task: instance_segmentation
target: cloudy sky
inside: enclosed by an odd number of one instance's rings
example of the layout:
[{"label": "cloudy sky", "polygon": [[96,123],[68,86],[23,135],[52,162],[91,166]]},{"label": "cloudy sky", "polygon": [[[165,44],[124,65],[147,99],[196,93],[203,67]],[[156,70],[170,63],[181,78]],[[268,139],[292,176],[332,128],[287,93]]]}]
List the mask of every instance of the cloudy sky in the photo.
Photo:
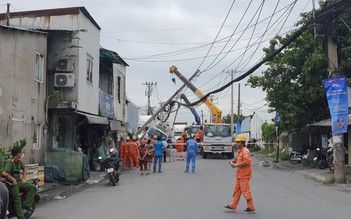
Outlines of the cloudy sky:
[{"label": "cloudy sky", "polygon": [[[157,107],[160,102],[167,99],[183,84],[175,75],[176,85],[171,81],[172,76],[169,72],[169,67],[175,65],[182,74],[188,78],[199,68],[201,72],[199,77],[192,83],[204,93],[217,89],[227,83],[230,78],[230,71],[234,72],[234,78],[244,73],[258,62],[263,56],[262,48],[268,46],[269,41],[277,34],[284,34],[294,29],[294,25],[299,18],[300,13],[312,10],[313,0],[168,0],[102,0],[98,1],[90,0],[62,0],[58,1],[44,0],[0,0],[0,13],[4,13],[6,9],[6,3],[11,3],[11,12],[45,9],[84,6],[101,27],[101,46],[107,49],[115,51],[129,64],[127,71],[127,95],[137,106],[145,106],[147,102],[145,82],[157,82],[157,86],[153,90],[151,100],[152,106]],[[246,86],[244,79],[241,83],[241,92],[242,114],[247,116],[256,111],[266,111],[265,93],[258,89],[252,89]],[[223,111],[223,115],[227,115],[230,111],[231,92],[229,88],[213,96],[213,102]],[[178,114],[177,121],[193,122],[193,115],[186,109],[181,109]],[[203,113],[204,118],[209,118],[209,109],[204,105],[195,107],[199,114]],[[234,83],[234,111],[237,112],[238,90],[238,85]],[[189,89],[184,92],[191,101],[197,100],[195,95]],[[259,75],[264,66],[256,71],[253,75]]]}]

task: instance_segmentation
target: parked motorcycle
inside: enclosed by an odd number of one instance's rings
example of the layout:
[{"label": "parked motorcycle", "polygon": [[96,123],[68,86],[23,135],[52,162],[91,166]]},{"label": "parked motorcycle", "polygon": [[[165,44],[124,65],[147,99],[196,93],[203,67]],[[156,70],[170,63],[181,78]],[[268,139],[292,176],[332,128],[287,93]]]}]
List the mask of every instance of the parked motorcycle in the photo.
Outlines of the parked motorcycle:
[{"label": "parked motorcycle", "polygon": [[328,146],[327,150],[326,154],[327,152],[326,158],[328,166],[328,167],[332,173],[334,173],[334,169],[333,156],[333,146],[331,145],[332,146]]},{"label": "parked motorcycle", "polygon": [[[303,153],[296,151],[292,151],[290,155],[290,163],[295,164],[300,163],[298,162],[302,162],[303,158],[307,153]],[[307,156],[308,158],[308,155]]]},{"label": "parked motorcycle", "polygon": [[[320,169],[324,169],[329,167],[330,169],[330,165],[331,165],[327,159],[328,150],[330,149],[329,145],[327,148],[317,148],[316,151],[316,155],[313,159],[313,163],[312,161],[311,166],[314,167],[316,166]],[[329,157],[328,159],[330,159]],[[331,152],[332,154],[332,151]]]},{"label": "parked motorcycle", "polygon": [[[24,209],[24,215],[26,219],[28,219],[31,217],[35,210],[37,204],[39,204],[40,197],[37,192],[35,195],[34,201],[33,202],[31,206],[32,210],[28,210]],[[10,200],[8,208],[8,214],[7,216],[8,218],[15,217],[17,216],[15,210],[14,202],[12,198],[10,196]],[[20,196],[22,203],[23,203],[26,197],[27,193],[26,191],[20,191]],[[36,188],[39,180],[40,179],[35,179],[33,180],[29,180],[28,182],[36,186]],[[5,183],[11,186],[12,184],[11,182],[7,181]]]},{"label": "parked motorcycle", "polygon": [[[106,173],[105,178],[110,180],[109,181],[114,187],[116,184],[119,180],[120,173],[119,172],[119,163],[117,159],[118,158],[116,153],[115,153],[113,148],[112,150],[111,148],[110,153],[105,159],[103,162],[103,164]],[[102,159],[100,156],[99,159]]]}]

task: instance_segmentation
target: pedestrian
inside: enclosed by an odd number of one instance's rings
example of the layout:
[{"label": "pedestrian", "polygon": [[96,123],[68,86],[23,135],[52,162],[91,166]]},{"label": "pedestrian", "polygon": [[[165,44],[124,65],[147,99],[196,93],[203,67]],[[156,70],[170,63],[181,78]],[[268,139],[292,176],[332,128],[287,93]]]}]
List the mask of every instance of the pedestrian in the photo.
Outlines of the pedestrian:
[{"label": "pedestrian", "polygon": [[249,181],[252,177],[252,172],[251,155],[249,150],[245,147],[246,137],[242,134],[238,134],[235,140],[236,144],[238,150],[237,155],[234,161],[229,161],[229,163],[232,167],[237,169],[236,172],[236,179],[234,187],[232,203],[231,201],[230,205],[225,206],[225,208],[235,211],[239,203],[240,197],[242,193],[247,202],[247,208],[242,213],[247,214],[255,213],[255,209],[251,192]]},{"label": "pedestrian", "polygon": [[132,136],[132,140],[130,146],[131,144],[130,156],[132,157],[135,167],[135,168],[139,168],[139,142],[137,140],[136,136]]},{"label": "pedestrian", "polygon": [[184,143],[183,138],[181,135],[177,140],[175,146],[175,147],[177,151],[176,158],[180,159],[178,160],[183,160],[184,158],[182,157],[184,150]]},{"label": "pedestrian", "polygon": [[163,159],[166,164],[167,151],[168,145],[168,144],[166,140],[167,139],[162,139],[162,142],[165,148],[163,151]]},{"label": "pedestrian", "polygon": [[134,167],[133,160],[131,156],[130,157],[131,145],[130,137],[128,135],[126,138],[126,141],[122,147],[123,160],[122,163],[122,168],[123,170],[126,166],[128,160],[129,161],[129,165],[131,169]]},{"label": "pedestrian", "polygon": [[157,172],[156,171],[156,168],[158,162],[158,172],[161,173],[162,173],[162,169],[161,171],[162,166],[162,162],[163,152],[165,149],[164,143],[161,140],[161,136],[159,136],[158,135],[157,140],[154,145],[155,151],[155,155],[153,169],[153,173]]},{"label": "pedestrian", "polygon": [[189,172],[189,170],[190,160],[192,163],[192,173],[195,173],[195,169],[196,157],[198,150],[198,145],[197,141],[194,140],[194,137],[193,134],[189,140],[187,140],[186,144],[188,151],[186,161],[186,168],[185,172]]},{"label": "pedestrian", "polygon": [[[2,172],[2,167],[1,163],[0,164],[0,219],[6,219],[7,217],[7,210],[9,202],[9,193],[7,188],[4,182],[7,181],[17,184],[15,179],[11,177],[11,175],[3,171]],[[2,158],[0,156],[0,162],[1,162]]]},{"label": "pedestrian", "polygon": [[148,172],[152,171],[151,170],[151,165],[155,156],[155,150],[153,145],[151,139],[148,139],[147,142],[146,151],[146,155],[147,153],[146,157],[148,164]]},{"label": "pedestrian", "polygon": [[[26,182],[27,171],[25,166],[21,160],[24,154],[22,148],[23,147],[14,147],[11,152],[13,159],[7,162],[3,169],[7,173],[11,174],[11,177],[15,179],[16,183],[9,187],[9,193],[11,198],[13,199],[15,208],[16,214],[19,219],[25,219],[23,209],[26,209],[28,211],[33,211],[32,207],[31,207],[35,197],[36,189],[35,185]],[[25,201],[24,199],[23,205],[19,193],[20,189],[22,191],[27,191]],[[22,175],[20,175],[20,170],[24,171]]]},{"label": "pedestrian", "polygon": [[[140,171],[140,175],[144,175],[143,170],[146,171],[147,171],[147,164],[148,166],[146,155],[147,155],[146,150],[145,144],[141,144],[139,152],[139,161]],[[148,173],[145,174],[148,175]]]}]

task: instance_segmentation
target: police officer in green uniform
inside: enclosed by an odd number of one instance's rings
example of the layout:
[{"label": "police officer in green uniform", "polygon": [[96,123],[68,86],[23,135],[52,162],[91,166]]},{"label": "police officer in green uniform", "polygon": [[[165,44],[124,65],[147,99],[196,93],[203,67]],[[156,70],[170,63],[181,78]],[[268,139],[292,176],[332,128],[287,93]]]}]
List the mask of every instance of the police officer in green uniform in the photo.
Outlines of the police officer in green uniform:
[{"label": "police officer in green uniform", "polygon": [[[23,154],[22,147],[14,147],[11,151],[13,158],[12,160],[7,162],[2,170],[8,173],[15,179],[13,185],[9,187],[9,192],[10,196],[13,200],[15,205],[15,209],[18,219],[25,219],[23,209],[30,211],[34,210],[31,207],[34,200],[36,192],[36,188],[33,184],[26,183],[26,170],[25,166],[21,160]],[[19,191],[23,191],[23,190],[27,191],[26,197],[22,206],[21,200],[19,195]],[[23,172],[22,178],[20,173],[21,169]]]}]

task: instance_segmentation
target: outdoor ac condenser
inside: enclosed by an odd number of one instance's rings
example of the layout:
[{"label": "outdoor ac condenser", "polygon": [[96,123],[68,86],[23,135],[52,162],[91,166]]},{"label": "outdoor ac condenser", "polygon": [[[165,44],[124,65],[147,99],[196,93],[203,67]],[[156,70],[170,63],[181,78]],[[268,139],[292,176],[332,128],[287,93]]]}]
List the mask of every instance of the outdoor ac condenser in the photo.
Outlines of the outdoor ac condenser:
[{"label": "outdoor ac condenser", "polygon": [[71,87],[71,88],[75,86],[75,75],[71,73],[55,73],[54,80],[54,86],[57,87]]},{"label": "outdoor ac condenser", "polygon": [[74,70],[74,59],[72,58],[66,58],[64,59],[60,59],[57,63],[56,71],[65,72],[73,72]]}]

